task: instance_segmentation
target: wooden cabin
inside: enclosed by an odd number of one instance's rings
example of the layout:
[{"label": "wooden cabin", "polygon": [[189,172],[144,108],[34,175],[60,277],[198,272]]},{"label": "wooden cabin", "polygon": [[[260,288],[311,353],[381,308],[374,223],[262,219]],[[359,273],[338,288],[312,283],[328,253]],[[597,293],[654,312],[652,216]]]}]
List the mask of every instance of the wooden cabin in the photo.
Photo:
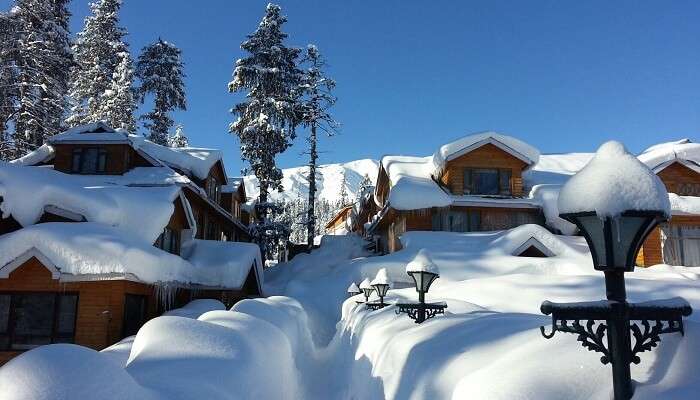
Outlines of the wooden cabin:
[{"label": "wooden cabin", "polygon": [[[241,206],[246,200],[242,183],[234,192],[225,192],[228,182],[220,153],[207,149],[170,149],[112,129],[101,122],[73,129],[52,137],[47,144],[12,164],[0,165],[6,172],[22,178],[14,181],[44,187],[53,194],[46,204],[38,204],[44,209],[32,223],[17,221],[10,208],[8,218],[0,218],[0,246],[6,245],[0,265],[0,365],[23,351],[48,343],[75,343],[99,350],[137,332],[144,323],[169,308],[181,306],[195,298],[216,298],[228,306],[243,298],[262,296],[262,266],[257,245],[249,244],[250,238],[247,227],[241,221]],[[206,284],[196,282],[151,282],[128,271],[136,265],[122,265],[128,254],[158,252],[155,248],[174,255],[171,261],[152,267],[164,269],[163,276],[171,276],[167,269],[192,267],[203,269],[193,257],[193,253],[224,254],[220,268],[227,268],[236,257],[241,257],[239,268],[248,268],[236,284]],[[92,231],[97,226],[107,232],[99,244],[105,251],[114,251],[113,256],[89,260],[89,265],[100,271],[119,264],[121,272],[99,273],[67,273],[80,265],[65,265],[61,255],[30,241],[39,234],[48,235],[44,241],[53,245],[65,240],[67,246],[84,234],[90,243]],[[162,230],[156,239],[140,243],[142,237],[135,233],[142,224],[153,224],[152,220],[116,219],[125,226],[112,226],[101,223],[100,216],[155,204],[166,204],[172,201],[172,211]],[[72,249],[75,260],[89,257],[83,245]],[[26,190],[13,191],[10,183],[0,180],[8,198]],[[38,196],[27,201],[43,202],[45,198]],[[37,182],[24,182],[25,176]],[[128,244],[141,247],[128,249]],[[148,196],[140,203],[140,195]],[[13,198],[14,204],[22,199]]]},{"label": "wooden cabin", "polygon": [[353,205],[347,205],[339,210],[326,224],[325,229],[326,234],[333,235],[345,234],[351,231],[352,218],[353,210]]},{"label": "wooden cabin", "polygon": [[[442,147],[432,158],[406,157],[384,157],[380,166],[374,197],[383,209],[379,212],[380,218],[371,226],[371,231],[380,237],[380,248],[385,252],[392,252],[401,248],[399,238],[404,232],[419,230],[465,232],[501,230],[529,223],[544,225],[544,217],[538,204],[524,197],[522,172],[537,162],[538,152],[517,139],[489,132],[467,137]],[[426,203],[421,207],[398,207],[391,202],[392,192],[402,178],[409,184],[418,186],[415,194],[408,190],[402,197],[419,196],[443,199],[437,204]]]},{"label": "wooden cabin", "polygon": [[[657,264],[663,264],[693,266],[700,266],[700,215],[684,213],[680,211],[672,210],[672,215],[670,221],[653,230],[644,243],[637,257],[637,263],[641,266],[649,266]],[[675,160],[675,161],[661,165],[653,169],[665,185],[668,192],[683,196],[700,197],[700,166],[689,160]]]}]

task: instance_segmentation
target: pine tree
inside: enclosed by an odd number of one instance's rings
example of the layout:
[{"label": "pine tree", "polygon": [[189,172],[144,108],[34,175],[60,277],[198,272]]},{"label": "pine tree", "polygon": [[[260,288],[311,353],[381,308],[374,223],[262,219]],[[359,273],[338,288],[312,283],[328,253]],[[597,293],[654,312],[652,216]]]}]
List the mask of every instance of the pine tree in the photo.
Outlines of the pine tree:
[{"label": "pine tree", "polygon": [[0,12],[0,160],[6,161],[11,160],[14,156],[14,147],[12,142],[8,124],[14,118],[18,96],[17,73],[14,57],[14,51],[16,47],[16,14],[13,12]]},{"label": "pine tree", "polygon": [[139,92],[141,102],[145,101],[145,96],[151,93],[154,97],[154,109],[140,118],[145,121],[144,125],[150,132],[148,137],[152,142],[168,146],[168,133],[175,123],[168,114],[176,109],[186,110],[186,103],[184,85],[184,65],[181,59],[181,51],[175,46],[159,38],[156,42],[143,48],[136,65],[136,75],[141,81]]},{"label": "pine tree", "polygon": [[230,92],[247,92],[245,101],[235,105],[231,111],[238,117],[228,128],[239,137],[242,158],[246,160],[259,182],[259,200],[257,212],[259,228],[254,229],[263,254],[267,253],[265,247],[270,235],[276,235],[281,230],[273,228],[270,222],[275,220],[270,213],[274,213],[275,207],[268,206],[268,193],[270,189],[282,190],[282,171],[276,166],[275,157],[286,150],[295,136],[295,127],[297,123],[297,102],[301,72],[297,66],[297,61],[300,53],[300,49],[287,47],[284,43],[287,36],[281,29],[286,20],[278,5],[268,4],[265,15],[254,33],[248,36],[241,46],[249,55],[236,61],[232,82],[227,85]]},{"label": "pine tree", "polygon": [[315,45],[308,45],[304,60],[309,65],[303,76],[301,87],[303,98],[299,108],[301,122],[310,129],[307,139],[309,146],[309,172],[307,177],[308,183],[308,207],[306,220],[307,230],[307,243],[308,251],[312,250],[314,234],[316,230],[316,214],[315,210],[317,186],[316,181],[317,175],[316,171],[318,159],[318,141],[317,130],[321,130],[329,136],[334,134],[338,125],[336,121],[332,118],[328,111],[335,103],[336,99],[331,93],[335,86],[335,81],[325,76],[324,68],[326,63]]},{"label": "pine tree", "polygon": [[356,201],[360,204],[362,200],[373,192],[374,186],[371,180],[367,174],[365,174],[360,182],[358,188],[357,197]]},{"label": "pine tree", "polygon": [[169,137],[168,142],[168,146],[176,148],[188,147],[189,143],[188,139],[183,130],[183,126],[179,123],[176,127],[175,134]]},{"label": "pine tree", "polygon": [[128,46],[123,39],[127,33],[125,29],[117,25],[119,21],[118,13],[121,6],[121,0],[100,0],[90,4],[92,14],[85,18],[85,27],[78,35],[73,47],[76,65],[71,72],[71,82],[69,95],[72,103],[70,114],[66,122],[71,126],[75,126],[98,121],[107,121],[112,125],[130,128],[132,124],[128,116],[134,109],[133,101],[128,100],[128,92],[132,86],[132,80],[129,72],[131,60],[124,55],[129,53]]},{"label": "pine tree", "polygon": [[100,103],[100,114],[104,116],[104,120],[108,121],[111,127],[124,129],[131,133],[136,133],[136,125],[134,117],[134,112],[136,108],[133,85],[133,68],[131,56],[128,51],[124,51],[117,54],[119,61],[113,74],[110,87],[104,94]]},{"label": "pine tree", "polygon": [[347,191],[347,172],[344,168],[342,175],[342,178],[339,195],[339,208],[345,207],[348,203],[349,199]]},{"label": "pine tree", "polygon": [[45,1],[41,0],[17,0],[13,11],[16,25],[12,42],[11,59],[16,71],[15,80],[17,101],[14,123],[13,139],[16,158],[23,155],[42,145],[46,137],[56,134],[61,130],[66,103],[66,95],[68,84],[68,69],[72,64],[72,55],[69,43],[68,23],[70,15],[67,9],[68,0]]}]

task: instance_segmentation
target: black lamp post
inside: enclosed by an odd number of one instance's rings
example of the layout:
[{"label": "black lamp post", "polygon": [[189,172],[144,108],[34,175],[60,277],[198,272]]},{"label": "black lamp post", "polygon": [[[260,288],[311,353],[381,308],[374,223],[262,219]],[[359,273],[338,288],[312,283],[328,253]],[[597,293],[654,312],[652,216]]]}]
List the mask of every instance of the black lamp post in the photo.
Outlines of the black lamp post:
[{"label": "black lamp post", "polygon": [[360,285],[360,289],[364,295],[365,299],[365,302],[368,302],[371,294],[374,289],[370,284],[370,280],[366,278],[366,279],[362,281]]},{"label": "black lamp post", "polygon": [[[540,308],[545,315],[552,315],[552,332],[547,335],[541,326],[543,337],[550,338],[558,331],[578,334],[583,346],[590,350],[603,353],[602,364],[612,363],[615,400],[631,399],[634,390],[631,384],[630,362],[639,363],[638,353],[649,350],[660,341],[659,334],[675,332],[683,333],[682,317],[690,314],[692,310],[685,300],[678,298],[661,302],[631,304],[626,301],[624,273],[634,271],[636,256],[644,240],[654,227],[667,218],[663,211],[626,211],[615,217],[599,217],[595,212],[561,213],[560,217],[576,225],[586,239],[592,255],[595,269],[604,272],[607,302],[554,303],[545,301]],[[631,332],[635,339],[635,346],[631,346]],[[602,340],[607,333],[607,344]]]},{"label": "black lamp post", "polygon": [[389,284],[383,283],[380,283],[372,285],[373,287],[380,299],[380,307],[378,308],[382,308],[385,306],[384,302],[384,298],[387,293],[389,288]]},{"label": "black lamp post", "polygon": [[407,274],[413,279],[419,299],[419,304],[401,303],[397,304],[398,308],[396,312],[399,314],[403,312],[408,314],[410,318],[415,320],[415,322],[420,324],[426,320],[431,318],[438,314],[443,314],[446,307],[446,303],[437,303],[425,304],[425,293],[427,293],[432,283],[439,277],[434,264],[431,260],[427,252],[423,248],[418,254],[414,260],[407,266]]}]

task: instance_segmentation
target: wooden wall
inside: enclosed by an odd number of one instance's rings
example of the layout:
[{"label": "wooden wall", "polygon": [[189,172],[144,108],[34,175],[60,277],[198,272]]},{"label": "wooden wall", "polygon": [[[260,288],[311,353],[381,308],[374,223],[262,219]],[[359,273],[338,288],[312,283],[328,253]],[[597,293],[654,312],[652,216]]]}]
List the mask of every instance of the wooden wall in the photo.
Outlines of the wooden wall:
[{"label": "wooden wall", "polygon": [[444,172],[440,179],[441,183],[450,189],[453,194],[462,195],[464,188],[463,168],[491,168],[512,169],[511,188],[513,196],[522,196],[523,192],[522,170],[528,165],[526,163],[495,146],[491,144],[487,144],[448,162]]},{"label": "wooden wall", "polygon": [[682,190],[681,186],[691,184],[700,185],[700,174],[678,163],[673,163],[661,171],[657,174],[664,184],[669,192],[679,194]]},{"label": "wooden wall", "polygon": [[[8,279],[0,279],[0,292],[69,292],[78,294],[78,303],[75,336],[75,343],[98,350],[102,349],[116,342],[122,338],[122,329],[125,294],[147,295],[148,319],[156,315],[157,306],[153,287],[145,284],[123,280],[109,280],[85,282],[68,282],[64,283],[51,278],[51,273],[36,258],[32,258],[12,272]],[[0,365],[19,353],[15,352],[0,352]]]},{"label": "wooden wall", "polygon": [[127,144],[113,144],[109,145],[101,144],[59,144],[54,145],[55,153],[54,162],[54,169],[58,171],[71,174],[73,150],[79,148],[102,148],[106,150],[107,154],[104,174],[113,175],[120,175],[135,167],[151,166],[151,164],[142,157]]}]

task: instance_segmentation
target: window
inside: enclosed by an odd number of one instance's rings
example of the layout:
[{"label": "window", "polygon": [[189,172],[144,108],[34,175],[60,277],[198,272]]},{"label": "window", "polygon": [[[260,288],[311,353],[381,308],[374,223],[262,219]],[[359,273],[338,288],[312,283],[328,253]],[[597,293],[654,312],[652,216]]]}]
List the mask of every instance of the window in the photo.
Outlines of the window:
[{"label": "window", "polygon": [[700,197],[700,183],[679,183],[678,186],[678,195],[683,196],[693,196]]},{"label": "window", "polygon": [[168,227],[166,227],[156,241],[155,246],[163,250],[173,254],[179,255],[180,251],[180,232],[172,229]]},{"label": "window", "polygon": [[87,174],[97,174],[105,172],[107,154],[105,149],[99,148],[79,148],[73,150],[71,171],[72,173]]},{"label": "window", "polygon": [[512,194],[511,185],[512,170],[508,169],[464,168],[464,180],[463,193],[473,195],[494,195],[509,196]]},{"label": "window", "polygon": [[42,345],[53,343],[72,343],[74,339],[78,299],[77,294],[53,293],[0,293],[0,350],[27,350]]},{"label": "window", "polygon": [[662,250],[664,263],[672,265],[680,265],[690,267],[700,267],[700,227],[696,226],[683,226],[664,224],[661,228]]},{"label": "window", "polygon": [[209,176],[206,183],[205,187],[208,197],[218,203],[220,203],[221,186],[219,185],[217,181],[213,176]]},{"label": "window", "polygon": [[130,294],[125,294],[124,313],[124,317],[122,333],[122,337],[128,337],[136,334],[140,328],[146,322],[147,316],[147,302],[146,296]]},{"label": "window", "polygon": [[480,231],[480,212],[476,210],[462,211],[448,210],[450,211],[442,211],[434,213],[432,217],[433,231],[467,232],[476,231]]}]

